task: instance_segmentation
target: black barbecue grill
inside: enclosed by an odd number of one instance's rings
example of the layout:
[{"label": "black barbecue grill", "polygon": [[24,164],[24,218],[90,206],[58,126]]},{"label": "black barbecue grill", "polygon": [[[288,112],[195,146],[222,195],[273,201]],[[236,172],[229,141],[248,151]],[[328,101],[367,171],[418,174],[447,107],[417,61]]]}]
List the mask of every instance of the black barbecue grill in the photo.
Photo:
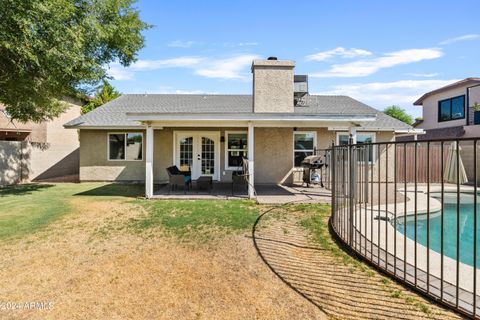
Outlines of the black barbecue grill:
[{"label": "black barbecue grill", "polygon": [[318,184],[322,187],[324,187],[321,173],[316,173],[317,171],[321,172],[321,170],[325,164],[323,160],[322,161],[323,156],[315,155],[305,157],[301,164],[303,168],[303,183],[307,183],[306,184],[308,188],[311,184]]}]

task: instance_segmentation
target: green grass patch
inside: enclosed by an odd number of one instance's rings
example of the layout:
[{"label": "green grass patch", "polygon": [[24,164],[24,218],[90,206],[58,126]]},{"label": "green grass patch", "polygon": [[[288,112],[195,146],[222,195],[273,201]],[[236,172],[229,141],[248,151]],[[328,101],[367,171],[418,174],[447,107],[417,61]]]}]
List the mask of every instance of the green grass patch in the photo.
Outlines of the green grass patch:
[{"label": "green grass patch", "polygon": [[301,211],[307,213],[307,217],[300,221],[300,225],[308,230],[315,242],[319,244],[321,248],[329,251],[337,258],[339,262],[347,266],[351,267],[351,273],[358,269],[370,275],[374,274],[370,269],[363,263],[345,253],[335,242],[331,236],[328,229],[328,219],[331,213],[331,207],[328,205],[298,205],[293,206],[292,210]]},{"label": "green grass patch", "polygon": [[233,231],[246,230],[252,227],[259,214],[258,207],[253,201],[241,200],[194,200],[186,201],[172,200],[156,201],[138,200],[134,203],[143,207],[146,212],[145,216],[130,220],[130,227],[139,232],[155,229],[159,227],[176,236],[183,238],[196,238],[200,240],[208,240],[220,232],[224,233],[228,233]]},{"label": "green grass patch", "polygon": [[16,238],[36,232],[62,216],[71,212],[73,208],[70,202],[77,197],[91,197],[97,200],[106,199],[104,200],[138,196],[143,193],[143,186],[139,185],[127,185],[96,183],[83,183],[79,184],[69,183],[64,183],[60,184],[28,184],[4,187],[0,188],[0,241],[5,239]]}]

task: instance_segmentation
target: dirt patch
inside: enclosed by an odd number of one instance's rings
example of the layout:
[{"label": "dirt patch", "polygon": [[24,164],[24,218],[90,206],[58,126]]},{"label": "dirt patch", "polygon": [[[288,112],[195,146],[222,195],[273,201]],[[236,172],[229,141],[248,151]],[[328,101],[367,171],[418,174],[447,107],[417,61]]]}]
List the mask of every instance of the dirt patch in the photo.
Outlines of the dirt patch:
[{"label": "dirt patch", "polygon": [[21,302],[30,301],[52,301],[53,307],[49,310],[0,310],[0,318],[33,319],[85,319],[96,318],[123,319],[127,318],[148,319],[236,319],[240,318],[283,319],[317,319],[326,317],[319,309],[290,289],[267,268],[258,256],[247,233],[238,235],[223,235],[221,240],[199,245],[193,243],[183,244],[171,237],[151,233],[146,237],[129,232],[123,227],[129,219],[143,214],[140,208],[120,201],[95,201],[83,199],[77,199],[72,202],[76,210],[50,226],[47,230],[13,243],[1,245],[3,259],[0,263],[0,277],[2,281],[0,296],[3,301]]}]

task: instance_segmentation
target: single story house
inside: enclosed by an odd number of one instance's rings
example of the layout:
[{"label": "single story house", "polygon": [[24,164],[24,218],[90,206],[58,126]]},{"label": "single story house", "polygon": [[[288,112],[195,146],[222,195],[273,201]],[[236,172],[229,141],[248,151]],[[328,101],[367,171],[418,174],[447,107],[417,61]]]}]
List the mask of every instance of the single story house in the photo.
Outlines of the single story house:
[{"label": "single story house", "polygon": [[254,60],[252,64],[253,84],[253,95],[222,95],[146,94],[126,94],[84,115],[65,124],[66,128],[79,130],[80,150],[80,181],[128,181],[145,182],[147,198],[154,195],[154,185],[168,182],[166,168],[172,165],[179,167],[189,165],[193,181],[201,176],[211,176],[214,181],[227,181],[232,178],[228,171],[239,170],[243,157],[247,157],[250,182],[249,195],[253,197],[253,184],[290,184],[294,182],[294,174],[302,159],[317,149],[328,148],[333,143],[345,143],[351,135],[357,142],[378,141],[393,141],[396,135],[412,132],[413,128],[361,102],[346,96],[309,95],[307,77],[294,75],[295,62],[272,57],[266,60]]}]

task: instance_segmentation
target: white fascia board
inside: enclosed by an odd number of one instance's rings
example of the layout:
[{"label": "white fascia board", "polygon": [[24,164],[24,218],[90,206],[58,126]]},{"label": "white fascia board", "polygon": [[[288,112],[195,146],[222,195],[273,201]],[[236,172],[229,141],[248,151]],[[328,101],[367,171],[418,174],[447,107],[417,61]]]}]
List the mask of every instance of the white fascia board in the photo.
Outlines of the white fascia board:
[{"label": "white fascia board", "polygon": [[280,121],[278,122],[289,121],[316,122],[320,121],[337,122],[357,122],[376,121],[376,115],[355,115],[321,114],[317,115],[295,114],[281,114],[269,113],[227,114],[222,114],[218,113],[214,114],[202,113],[204,114],[180,113],[127,113],[127,119],[134,121],[249,121],[253,122],[260,121]]}]

